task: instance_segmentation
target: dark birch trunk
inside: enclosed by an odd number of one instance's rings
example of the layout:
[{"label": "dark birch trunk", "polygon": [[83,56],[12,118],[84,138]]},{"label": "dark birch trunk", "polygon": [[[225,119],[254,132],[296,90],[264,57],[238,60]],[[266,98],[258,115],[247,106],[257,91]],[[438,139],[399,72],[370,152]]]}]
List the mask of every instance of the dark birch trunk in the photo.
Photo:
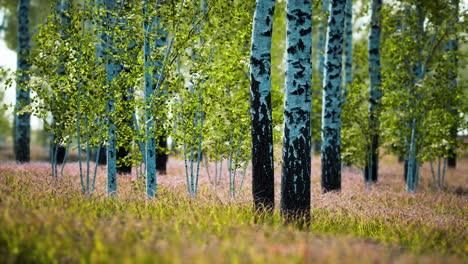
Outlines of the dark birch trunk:
[{"label": "dark birch trunk", "polygon": [[380,101],[382,96],[381,85],[380,45],[381,25],[381,14],[382,0],[372,0],[371,9],[371,19],[370,23],[371,27],[369,37],[369,62],[370,90],[369,118],[370,130],[370,136],[369,157],[366,161],[365,170],[365,178],[368,183],[378,181],[378,156],[379,134],[378,128],[379,124],[379,115]]},{"label": "dark birch trunk", "polygon": [[[51,144],[51,150],[50,152],[51,156],[52,164],[61,164],[64,162],[66,150],[65,146],[63,146],[62,137],[62,133],[63,125],[60,123],[57,127],[55,116],[52,122],[55,128],[52,135]],[[57,2],[57,9],[59,17],[62,28],[60,32],[62,40],[66,40],[70,38],[69,32],[67,30],[71,22],[69,14],[67,14],[70,10],[70,4],[68,0],[62,0],[59,2]],[[62,76],[66,74],[63,65],[65,63],[63,55],[61,59],[61,64],[57,70],[57,74]],[[61,97],[65,97],[65,95],[61,94]]]},{"label": "dark birch trunk", "polygon": [[342,94],[346,95],[348,91],[348,86],[353,80],[353,62],[352,58],[353,54],[353,21],[352,23],[353,15],[352,9],[353,7],[353,0],[346,0],[345,19],[345,48],[344,52],[345,70],[345,78],[344,82],[345,86],[344,93]]},{"label": "dark birch trunk", "polygon": [[156,169],[159,174],[164,175],[167,173],[167,164],[168,160],[167,147],[167,137],[168,136],[164,135],[163,136],[159,136],[158,141],[158,149],[156,153]]},{"label": "dark birch trunk", "polygon": [[[17,63],[17,76],[16,99],[15,110],[18,111],[30,103],[30,89],[26,85],[30,78],[28,71],[30,71],[31,67],[29,63],[30,45],[30,31],[29,18],[30,0],[19,0],[17,13],[18,17],[18,30],[17,34],[18,40]],[[30,162],[30,113],[24,112],[23,114],[15,113],[14,118],[14,149],[16,160],[16,162],[21,163]]]},{"label": "dark birch trunk", "polygon": [[[318,52],[317,61],[318,73],[317,75],[321,86],[323,84],[324,70],[325,55],[326,33],[327,23],[328,17],[322,19],[318,25],[319,34],[318,32],[317,54]],[[329,0],[322,0],[322,4],[321,13],[329,12]],[[316,140],[313,145],[314,145],[314,152],[321,152],[321,140]],[[323,87],[320,87],[315,94],[321,99],[323,95]],[[313,115],[318,119],[321,118],[321,113],[317,113]]]},{"label": "dark birch trunk", "polygon": [[275,1],[273,0],[257,0],[253,24],[250,68],[251,116],[252,152],[252,188],[255,210],[273,210],[274,206],[274,174],[273,151],[272,119],[271,102],[271,45],[272,29]]},{"label": "dark birch trunk", "polygon": [[311,62],[312,28],[312,2],[308,0],[288,0],[287,5],[287,32],[286,87],[285,96],[282,174],[281,189],[281,214],[288,219],[301,219],[307,221],[310,217],[310,206],[311,148],[311,112],[312,104],[311,99],[312,66]]},{"label": "dark birch trunk", "polygon": [[322,147],[321,164],[322,168],[321,185],[324,192],[332,191],[341,189],[341,157],[340,151],[341,137],[340,133],[341,129],[341,87],[342,61],[343,41],[345,0],[331,0],[330,13],[328,21],[325,68],[323,87],[324,87],[323,100],[322,129]]}]

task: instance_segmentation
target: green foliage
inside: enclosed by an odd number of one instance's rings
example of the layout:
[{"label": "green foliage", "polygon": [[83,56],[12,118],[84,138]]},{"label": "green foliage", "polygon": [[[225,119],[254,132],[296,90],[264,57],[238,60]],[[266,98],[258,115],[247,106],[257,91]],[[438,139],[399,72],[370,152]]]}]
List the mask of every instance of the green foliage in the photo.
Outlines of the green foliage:
[{"label": "green foliage", "polygon": [[[380,127],[375,133],[381,134],[380,141],[386,152],[405,157],[409,155],[411,132],[411,119],[416,118],[416,159],[420,163],[440,157],[447,157],[450,149],[456,149],[461,145],[454,136],[454,129],[461,132],[467,128],[467,122],[463,114],[467,112],[466,85],[457,69],[463,69],[466,64],[466,50],[447,50],[446,45],[451,39],[457,39],[459,43],[464,43],[466,36],[461,33],[465,29],[466,20],[460,19],[457,23],[456,6],[450,5],[451,1],[399,1],[394,5],[384,5],[382,10],[383,18],[383,27],[381,48],[382,56],[383,97],[380,112]],[[371,133],[368,128],[368,76],[367,39],[355,39],[353,55],[354,69],[354,80],[349,89],[349,93],[343,105],[342,150],[344,161],[362,167],[364,163]],[[358,13],[357,17],[365,15],[368,11],[366,3]],[[420,19],[423,14],[426,19],[422,31]],[[416,13],[416,5],[421,8],[422,14]],[[458,77],[458,83],[453,83],[454,76]],[[365,25],[360,31],[366,33],[367,29]],[[420,64],[420,78],[416,71]]]},{"label": "green foliage", "polygon": [[[463,119],[462,113],[466,113],[467,105],[464,94],[465,84],[461,83],[453,85],[453,79],[457,77],[456,70],[457,66],[452,56],[465,56],[457,51],[447,51],[445,47],[450,40],[458,38],[462,44],[464,36],[460,35],[462,25],[455,24],[457,6],[452,6],[446,1],[435,1],[420,3],[416,1],[407,4],[401,3],[398,8],[388,6],[384,12],[385,16],[384,39],[383,59],[385,63],[383,69],[384,81],[383,85],[384,93],[383,104],[385,109],[382,114],[381,125],[387,149],[392,152],[402,156],[409,155],[409,140],[411,132],[411,120],[415,117],[417,159],[423,162],[439,157],[446,157],[451,149],[457,149],[459,144],[454,136],[453,126],[461,130],[466,129],[466,123]],[[419,5],[422,10],[420,14],[414,11],[414,5]],[[422,28],[420,20],[425,17],[426,21]],[[405,48],[401,48],[402,42]]]},{"label": "green foliage", "polygon": [[[273,25],[271,57],[271,101],[272,105],[273,139],[274,145],[279,146],[282,142],[283,133],[282,128],[284,122],[283,118],[284,110],[285,74],[286,64],[285,66],[286,50],[286,1],[276,1]],[[279,159],[279,155],[274,156],[275,160]]]},{"label": "green foliage", "polygon": [[368,107],[368,103],[369,93],[368,89],[369,79],[369,73],[366,67],[368,60],[368,46],[367,39],[363,38],[359,42],[355,41],[353,53],[353,64],[356,65],[353,72],[353,81],[348,86],[348,91],[343,104],[341,138],[342,142],[341,151],[344,164],[354,164],[360,168],[364,168],[367,156],[367,151],[366,147],[370,142],[370,138],[371,134],[369,130]]},{"label": "green foliage", "polygon": [[[179,149],[187,145],[189,150],[202,150],[210,160],[232,159],[233,167],[242,167],[250,158],[250,142],[248,61],[254,3],[247,1],[210,1],[204,10],[200,9],[201,1],[172,1],[150,9],[146,18],[141,1],[121,3],[112,11],[112,16],[117,18],[111,26],[103,19],[108,15],[103,7],[97,6],[91,1],[85,1],[83,5],[77,4],[64,14],[70,19],[70,24],[61,23],[54,3],[45,23],[39,26],[37,34],[34,39],[36,45],[31,54],[30,61],[34,68],[29,86],[36,95],[30,105],[24,107],[21,111],[27,111],[44,120],[46,130],[56,135],[62,135],[58,139],[62,145],[70,145],[79,127],[80,149],[94,148],[107,141],[106,134],[110,121],[116,125],[118,147],[130,148],[132,154],[128,158],[134,165],[143,162],[141,144],[149,136],[144,134],[146,123],[142,118],[146,105],[143,95],[143,78],[145,71],[143,50],[144,22],[149,17],[158,19],[159,27],[148,33],[150,40],[167,37],[166,45],[152,45],[150,60],[161,64],[147,69],[152,76],[157,69],[161,70],[161,77],[153,77],[156,90],[151,99],[153,107],[152,118],[155,122],[154,137],[167,133]],[[123,68],[117,78],[107,85],[105,65],[112,61],[118,61]],[[112,46],[105,48],[100,37],[103,34],[113,39]],[[111,98],[115,102],[116,111],[106,113],[106,104]],[[163,36],[161,28],[168,34]],[[129,142],[137,143],[129,146]]]},{"label": "green foliage", "polygon": [[[0,91],[0,102],[3,102],[1,103],[0,114],[0,148],[4,146],[6,140],[11,134],[10,122],[9,121],[7,116],[6,115],[6,109],[2,106],[4,106],[3,101],[4,95],[3,91]],[[0,79],[1,81],[1,77]]]}]

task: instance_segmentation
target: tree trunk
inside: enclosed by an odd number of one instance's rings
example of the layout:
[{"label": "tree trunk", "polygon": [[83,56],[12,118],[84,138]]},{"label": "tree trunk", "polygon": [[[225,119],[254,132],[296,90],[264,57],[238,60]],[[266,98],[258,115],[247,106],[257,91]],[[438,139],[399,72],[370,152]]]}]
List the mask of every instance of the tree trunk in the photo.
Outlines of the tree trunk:
[{"label": "tree trunk", "polygon": [[343,39],[345,0],[331,0],[330,13],[328,21],[325,67],[324,80],[323,84],[324,90],[323,98],[322,131],[322,149],[321,162],[322,170],[321,185],[324,192],[332,191],[341,189],[341,162],[340,149],[341,137],[340,133],[341,127],[341,85],[342,61]]},{"label": "tree trunk", "polygon": [[103,144],[101,144],[101,147],[99,153],[97,153],[97,149],[98,149],[96,146],[95,150],[96,155],[99,155],[98,160],[98,164],[101,165],[106,165],[107,163],[107,147]]},{"label": "tree trunk", "polygon": [[414,192],[416,189],[416,176],[417,172],[416,161],[416,143],[415,136],[416,130],[415,117],[413,117],[411,125],[411,134],[410,145],[409,154],[408,165],[406,173],[407,174],[406,179],[406,188],[407,192]]},{"label": "tree trunk", "polygon": [[[322,20],[319,25],[318,47],[318,63],[317,61],[318,69],[318,75],[320,80],[322,81],[324,76],[324,69],[325,55],[326,33],[326,24]],[[321,12],[323,13],[329,11],[329,0],[322,0],[322,8]]]},{"label": "tree trunk", "polygon": [[252,188],[255,210],[273,210],[274,206],[274,174],[273,151],[272,119],[271,102],[271,45],[272,29],[275,1],[273,0],[257,0],[253,24],[250,71],[251,115],[252,155]]},{"label": "tree trunk", "polygon": [[[352,55],[353,57],[353,25],[352,21],[353,15],[352,17],[353,0],[347,0],[346,3],[344,32],[345,30],[344,47],[344,59],[345,75],[343,87],[342,92],[342,103],[345,103],[347,98],[346,98],[349,92],[349,86],[353,80],[353,63],[352,65],[353,60]],[[353,164],[348,160],[343,166],[349,167]]]},{"label": "tree trunk", "polygon": [[167,163],[168,159],[167,148],[167,135],[163,135],[158,137],[158,149],[156,152],[156,169],[161,175],[165,175],[167,172]]},{"label": "tree trunk", "polygon": [[345,19],[345,52],[344,50],[345,58],[345,78],[344,85],[345,83],[344,95],[346,95],[348,91],[348,86],[353,80],[353,66],[352,62],[353,50],[353,25],[352,21],[353,17],[352,9],[353,5],[353,0],[346,0]]},{"label": "tree trunk", "polygon": [[[406,186],[407,192],[415,192],[419,181],[419,170],[418,159],[417,155],[419,150],[418,149],[418,136],[419,130],[416,128],[419,122],[418,118],[413,111],[411,121],[411,133],[409,143],[409,149],[408,164],[406,180]],[[419,29],[416,31],[414,36],[416,41],[420,46],[419,57],[414,67],[413,74],[413,84],[410,91],[409,95],[410,107],[414,108],[416,104],[416,100],[420,100],[420,95],[416,93],[415,88],[418,81],[424,78],[426,65],[423,66],[422,56],[424,48],[423,49],[422,38],[425,33],[424,23],[425,19],[425,14],[420,6],[416,6],[417,20]]]},{"label": "tree trunk", "polygon": [[105,61],[107,75],[106,84],[108,98],[106,112],[107,112],[108,128],[107,132],[108,142],[106,151],[107,159],[107,189],[108,195],[114,195],[117,190],[117,174],[116,167],[117,163],[116,134],[116,129],[114,117],[115,109],[114,92],[117,88],[115,82],[122,68],[119,62],[115,57],[114,40],[115,35],[111,33],[113,28],[115,27],[117,18],[111,14],[115,11],[116,5],[115,0],[105,0],[105,5],[107,12],[108,10],[106,21],[106,31],[108,35],[106,39],[106,63]]},{"label": "tree trunk", "polygon": [[369,62],[370,90],[369,120],[370,128],[370,159],[366,159],[365,172],[365,178],[367,182],[378,182],[378,154],[379,134],[378,130],[379,122],[379,115],[380,101],[382,96],[381,85],[380,45],[381,25],[381,14],[382,0],[372,0],[371,9],[371,19],[370,23],[371,27],[369,37]]},{"label": "tree trunk", "polygon": [[[30,79],[28,71],[32,68],[28,62],[30,51],[29,12],[30,4],[30,0],[18,0],[18,30],[17,34],[18,40],[17,63],[17,78],[16,99],[15,110],[18,111],[30,103],[30,88],[26,87],[27,83]],[[14,149],[16,160],[19,163],[30,162],[30,112],[25,112],[21,114],[15,113],[14,132]]]},{"label": "tree trunk", "polygon": [[[318,53],[317,60],[318,74],[317,74],[320,85],[323,85],[324,71],[325,54],[326,34],[326,30],[327,24],[326,26],[327,17],[321,20],[319,24],[318,30],[319,30],[318,38],[317,53]],[[321,13],[328,12],[329,8],[329,0],[322,0],[322,4]],[[313,146],[314,148],[314,152],[320,152],[321,150],[322,141],[319,139],[314,142]],[[316,93],[314,93],[314,96],[317,95],[319,99],[323,97],[323,87],[320,87]],[[314,113],[314,117],[318,117],[316,122],[320,122],[321,114],[323,113]]]},{"label": "tree trunk", "polygon": [[404,161],[403,167],[404,165],[403,169],[404,167],[404,179],[406,185],[408,173],[408,161],[406,158]]},{"label": "tree trunk", "polygon": [[[146,127],[145,133],[146,135],[146,143],[145,154],[146,162],[145,160],[146,168],[146,192],[149,198],[155,196],[157,184],[156,171],[156,139],[154,125],[155,127],[154,114],[154,106],[153,97],[157,95],[156,91],[157,85],[153,80],[159,80],[161,72],[160,71],[161,66],[159,62],[155,62],[151,59],[152,41],[150,37],[153,31],[158,29],[158,18],[149,18],[149,11],[150,5],[148,0],[145,0],[144,8],[144,12],[147,17],[144,24],[145,29],[144,42],[144,47],[145,87],[145,97],[146,107],[145,111]],[[159,1],[157,1],[157,5],[159,5]],[[149,70],[153,67],[152,71]]]},{"label": "tree trunk", "polygon": [[[160,129],[161,132],[159,136],[156,140],[155,145],[158,145],[155,156],[156,162],[156,169],[160,174],[165,175],[167,172],[167,164],[168,160],[167,149],[167,133],[164,129]],[[157,35],[154,40],[154,44],[156,48],[160,48],[167,45],[167,39],[168,33],[164,27],[160,26],[159,21],[157,21],[156,24]],[[160,70],[153,73],[153,79],[156,80],[163,78],[162,74]],[[162,69],[163,65],[162,61],[157,61],[153,63],[157,69]],[[157,96],[160,97],[164,96],[168,92],[164,89],[165,90],[157,91]],[[163,127],[163,123],[167,116],[161,116],[158,122],[159,125]],[[204,2],[200,3],[203,7]],[[158,4],[160,4],[160,0],[158,0]],[[159,103],[162,104],[164,103],[162,102]],[[161,105],[157,107],[162,107]]]},{"label": "tree trunk", "polygon": [[[61,144],[64,142],[61,142],[63,125],[59,123],[57,128],[55,123],[57,118],[53,117],[52,123],[55,131],[53,131],[51,146],[51,158],[52,162],[58,164],[62,164],[65,158],[66,148]],[[66,13],[70,11],[69,0],[62,0],[58,2],[56,8],[59,15],[61,25],[62,25],[60,32],[62,40],[66,40],[70,38],[69,32],[67,30],[70,25],[71,21],[70,16]],[[63,65],[65,62],[65,58],[61,55],[61,64],[57,70],[57,74],[63,76],[65,75],[65,70]],[[63,93],[60,93],[61,99],[65,96]],[[63,113],[51,113],[54,115],[59,115]]]},{"label": "tree trunk", "polygon": [[311,140],[311,86],[312,76],[311,51],[312,38],[311,34],[312,24],[312,2],[308,0],[303,1],[295,0],[288,0],[287,5],[287,37],[286,82],[284,120],[283,153],[281,191],[281,214],[287,218],[309,220],[310,214]]},{"label": "tree trunk", "polygon": [[[106,34],[103,29],[98,33],[97,37],[100,41],[96,46],[96,54],[95,63],[99,66],[105,63],[105,50],[106,46],[105,44],[106,38]],[[106,165],[107,163],[107,148],[105,143],[99,142],[100,146],[100,150],[98,154],[98,151],[99,147],[95,147],[93,151],[95,156],[96,154],[97,156],[98,164],[101,165]],[[94,7],[97,8],[101,8],[104,2],[103,1],[105,0],[96,0],[94,3]],[[103,121],[97,121],[99,125]]]}]

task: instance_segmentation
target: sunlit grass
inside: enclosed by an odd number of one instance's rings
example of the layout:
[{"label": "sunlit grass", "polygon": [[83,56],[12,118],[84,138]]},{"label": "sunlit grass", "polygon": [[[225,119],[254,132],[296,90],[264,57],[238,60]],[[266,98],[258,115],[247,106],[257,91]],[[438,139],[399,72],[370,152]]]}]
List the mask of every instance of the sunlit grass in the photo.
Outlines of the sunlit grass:
[{"label": "sunlit grass", "polygon": [[[105,172],[102,168],[98,175],[96,194],[89,199],[81,195],[76,164],[67,165],[64,179],[58,184],[52,181],[47,163],[36,163],[20,166],[10,163],[0,164],[0,263],[81,263],[158,263],[162,262],[181,263],[259,263],[342,262],[346,260],[353,263],[412,263],[416,262],[461,263],[467,260],[468,249],[466,211],[468,197],[455,194],[452,189],[440,191],[432,189],[427,180],[429,175],[423,176],[419,192],[415,194],[406,194],[395,164],[382,169],[382,181],[371,190],[364,190],[359,172],[346,169],[343,175],[343,189],[341,193],[321,194],[317,169],[314,164],[312,183],[312,219],[310,227],[306,230],[283,224],[277,211],[271,216],[260,217],[252,213],[249,180],[240,196],[234,201],[230,200],[225,185],[215,190],[202,174],[200,193],[196,199],[192,199],[186,194],[182,163],[178,161],[170,161],[168,170],[169,175],[159,177],[158,198],[149,200],[145,198],[143,185],[130,176],[119,176],[119,194],[112,199],[105,196]],[[463,183],[463,167],[452,173],[452,184]],[[278,185],[280,173],[276,174]]]}]

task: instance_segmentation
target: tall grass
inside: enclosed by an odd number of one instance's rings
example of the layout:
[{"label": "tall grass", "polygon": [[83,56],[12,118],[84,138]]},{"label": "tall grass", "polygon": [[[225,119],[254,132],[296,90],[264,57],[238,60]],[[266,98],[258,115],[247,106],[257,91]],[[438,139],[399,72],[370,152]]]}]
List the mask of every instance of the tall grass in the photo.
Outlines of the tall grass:
[{"label": "tall grass", "polygon": [[466,263],[468,249],[466,212],[467,196],[447,191],[434,191],[423,181],[419,193],[409,195],[404,192],[404,187],[393,170],[383,170],[382,181],[370,191],[365,191],[359,174],[352,171],[345,171],[342,193],[321,194],[318,185],[318,175],[314,171],[312,195],[312,219],[310,227],[303,229],[290,225],[283,224],[277,212],[270,216],[260,216],[252,213],[250,191],[247,187],[235,202],[229,199],[228,186],[214,190],[206,179],[201,180],[200,193],[197,199],[191,199],[185,190],[182,163],[177,161],[169,164],[168,175],[160,178],[157,198],[148,200],[144,193],[144,185],[132,177],[124,176],[119,177],[119,194],[113,198],[105,197],[105,173],[103,168],[98,176],[96,196],[90,197],[82,196],[77,178],[77,164],[67,165],[64,178],[58,185],[52,180],[48,163],[38,163],[19,166],[12,163],[0,164],[0,263],[280,263],[325,262],[380,263],[413,263],[417,262],[446,263]]}]

